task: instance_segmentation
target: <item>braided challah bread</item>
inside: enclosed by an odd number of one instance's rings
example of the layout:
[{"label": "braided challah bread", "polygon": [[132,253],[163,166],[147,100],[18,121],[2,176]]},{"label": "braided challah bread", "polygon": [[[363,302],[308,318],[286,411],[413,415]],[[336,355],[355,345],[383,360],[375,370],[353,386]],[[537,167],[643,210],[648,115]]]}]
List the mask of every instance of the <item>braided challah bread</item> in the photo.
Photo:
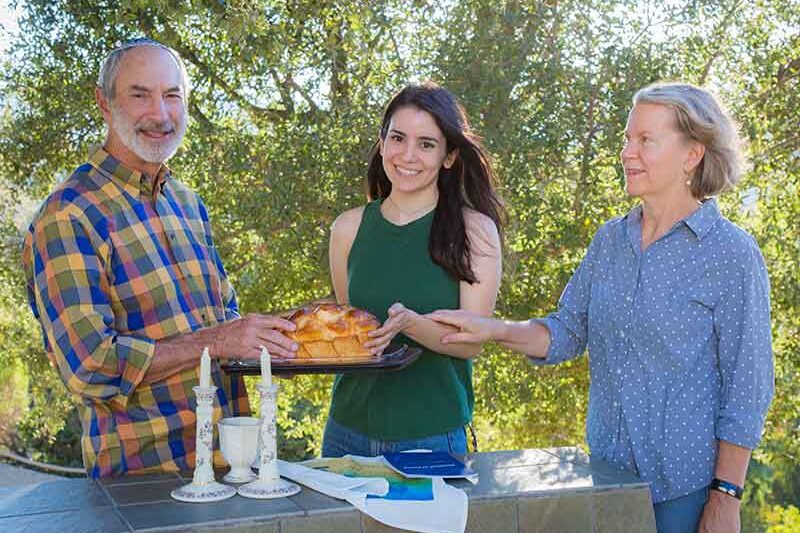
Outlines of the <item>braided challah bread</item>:
[{"label": "braided challah bread", "polygon": [[345,358],[362,357],[367,358],[371,356],[369,349],[364,348],[362,344],[369,340],[367,333],[381,326],[372,314],[354,307],[329,303],[325,303],[310,307],[303,307],[294,312],[287,318],[297,326],[295,331],[285,334],[299,344],[297,358]]}]

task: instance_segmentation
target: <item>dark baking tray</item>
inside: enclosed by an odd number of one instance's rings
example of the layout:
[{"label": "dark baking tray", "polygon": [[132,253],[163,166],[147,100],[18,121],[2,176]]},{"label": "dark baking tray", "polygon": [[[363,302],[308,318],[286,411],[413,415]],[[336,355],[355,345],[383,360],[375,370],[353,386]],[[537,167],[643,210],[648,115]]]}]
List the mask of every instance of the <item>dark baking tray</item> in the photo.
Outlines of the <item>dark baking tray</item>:
[{"label": "dark baking tray", "polygon": [[[329,360],[287,359],[272,358],[271,363],[272,374],[282,376],[300,374],[340,374],[363,373],[378,373],[399,370],[414,362],[421,354],[422,350],[417,347],[410,347],[405,344],[390,344],[377,359],[366,361],[362,360],[333,364]],[[222,369],[228,373],[250,375],[260,375],[260,362],[256,360],[228,360],[221,363]]]}]

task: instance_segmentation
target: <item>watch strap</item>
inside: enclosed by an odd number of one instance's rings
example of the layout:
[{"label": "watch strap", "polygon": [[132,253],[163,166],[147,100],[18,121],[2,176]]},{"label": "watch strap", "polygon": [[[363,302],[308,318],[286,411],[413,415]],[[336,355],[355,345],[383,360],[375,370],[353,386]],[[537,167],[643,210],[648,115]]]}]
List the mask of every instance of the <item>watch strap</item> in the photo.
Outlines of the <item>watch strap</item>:
[{"label": "watch strap", "polygon": [[735,484],[718,478],[714,478],[709,486],[710,489],[719,491],[737,499],[741,500],[743,493],[743,488]]}]

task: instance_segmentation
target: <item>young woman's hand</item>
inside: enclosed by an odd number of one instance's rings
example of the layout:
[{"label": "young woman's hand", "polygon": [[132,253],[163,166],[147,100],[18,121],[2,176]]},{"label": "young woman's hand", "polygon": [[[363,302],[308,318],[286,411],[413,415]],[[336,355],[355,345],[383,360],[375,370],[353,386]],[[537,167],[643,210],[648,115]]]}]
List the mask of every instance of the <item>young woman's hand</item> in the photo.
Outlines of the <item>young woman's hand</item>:
[{"label": "young woman's hand", "polygon": [[408,309],[400,303],[394,303],[388,310],[388,317],[384,324],[379,328],[368,333],[371,338],[368,342],[364,343],[364,347],[370,349],[371,353],[377,355],[382,353],[396,335],[403,332],[411,323],[414,317],[419,315],[413,311]]}]

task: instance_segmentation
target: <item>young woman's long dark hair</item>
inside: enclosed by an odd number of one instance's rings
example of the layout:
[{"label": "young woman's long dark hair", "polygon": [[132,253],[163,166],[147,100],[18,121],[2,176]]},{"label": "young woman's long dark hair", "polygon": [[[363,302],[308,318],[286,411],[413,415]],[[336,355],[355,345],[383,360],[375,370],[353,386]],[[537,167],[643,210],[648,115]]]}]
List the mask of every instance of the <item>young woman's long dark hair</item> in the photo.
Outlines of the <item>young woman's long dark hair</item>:
[{"label": "young woman's long dark hair", "polygon": [[[431,82],[418,85],[408,85],[395,95],[386,108],[380,131],[380,139],[386,139],[391,118],[398,109],[409,106],[425,111],[433,117],[446,139],[446,150],[448,154],[457,149],[459,154],[450,169],[441,168],[437,182],[439,196],[433,219],[429,243],[429,252],[433,261],[447,271],[454,279],[472,284],[477,281],[471,266],[470,256],[471,246],[466,230],[463,209],[467,207],[484,214],[494,221],[502,240],[505,211],[495,189],[495,177],[490,160],[483,148],[477,135],[472,131],[463,108],[449,91]],[[367,177],[368,197],[370,201],[379,198],[383,199],[389,196],[392,186],[384,170],[377,141],[371,152]]]}]

